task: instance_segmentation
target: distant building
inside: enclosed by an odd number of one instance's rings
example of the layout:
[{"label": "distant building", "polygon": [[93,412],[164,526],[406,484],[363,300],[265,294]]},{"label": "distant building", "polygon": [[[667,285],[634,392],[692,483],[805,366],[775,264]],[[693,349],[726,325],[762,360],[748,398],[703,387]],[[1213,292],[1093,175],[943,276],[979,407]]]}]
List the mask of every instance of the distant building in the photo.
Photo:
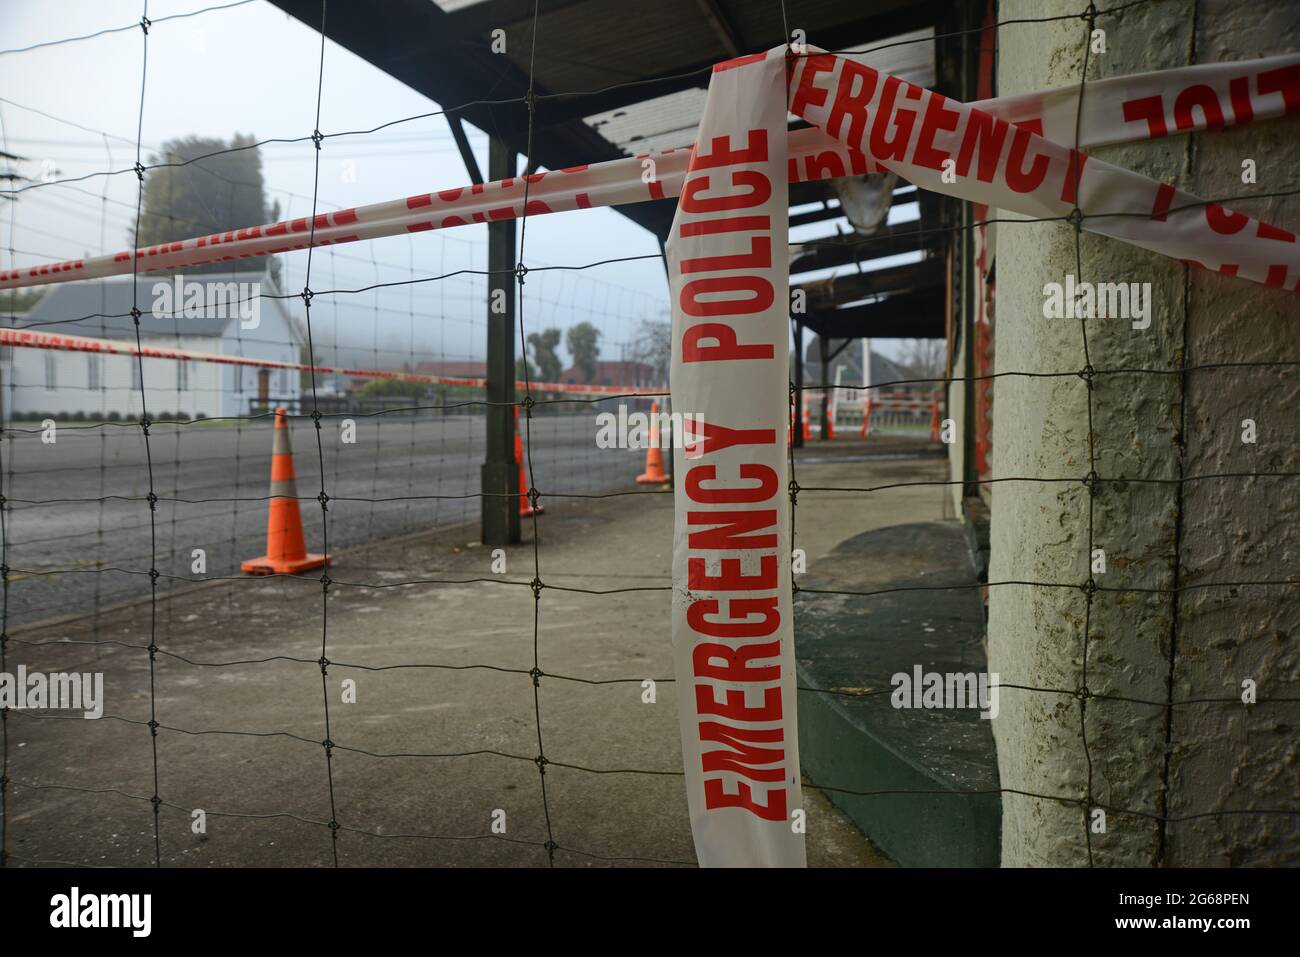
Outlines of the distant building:
[{"label": "distant building", "polygon": [[639,387],[655,385],[653,367],[645,363],[632,361],[610,361],[598,360],[596,364],[596,374],[593,381],[587,382],[578,367],[572,367],[562,372],[560,382],[567,384],[586,384],[608,386],[620,386]]},{"label": "distant building", "polygon": [[[863,353],[863,339],[855,339],[829,362],[827,381],[834,386],[838,375],[840,383],[844,386],[860,386],[867,382],[874,387],[881,383],[898,382],[914,378],[896,362],[874,351],[870,353],[869,376],[864,376],[862,357]],[[820,350],[816,337],[812,337],[805,348],[804,375],[804,386],[818,386],[822,380]],[[929,386],[903,385],[899,386],[884,386],[876,390],[877,396],[899,391],[928,390]],[[791,358],[791,379],[795,377]],[[831,345],[838,346],[843,340],[838,340]]]},{"label": "distant building", "polygon": [[485,361],[479,360],[440,360],[436,361],[423,361],[418,363],[415,368],[415,372],[422,374],[458,378],[485,378],[487,374],[487,365]]},{"label": "distant building", "polygon": [[[136,344],[136,327],[131,315],[133,304],[141,310],[139,333],[143,345],[299,364],[303,336],[282,300],[257,296],[277,291],[267,275],[246,272],[229,274],[203,273],[184,278],[180,287],[172,276],[138,277],[134,298],[130,278],[55,285],[15,326],[22,329]],[[141,367],[136,357],[18,347],[5,349],[0,366],[0,398],[12,417],[38,414],[139,417],[141,410]],[[144,358],[143,377],[150,415],[168,414],[188,418],[240,415],[280,405],[296,409],[300,398],[301,372],[289,369],[263,369],[204,362]]]}]

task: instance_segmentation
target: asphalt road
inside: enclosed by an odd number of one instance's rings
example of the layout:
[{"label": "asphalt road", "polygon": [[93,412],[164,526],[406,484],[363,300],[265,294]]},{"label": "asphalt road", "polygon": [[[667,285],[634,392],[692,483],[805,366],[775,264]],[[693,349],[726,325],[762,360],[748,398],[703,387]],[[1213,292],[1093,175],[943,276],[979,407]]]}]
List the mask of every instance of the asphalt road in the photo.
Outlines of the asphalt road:
[{"label": "asphalt road", "polygon": [[[264,554],[272,441],[270,421],[152,426],[147,448],[137,425],[67,423],[59,426],[53,443],[43,442],[38,423],[13,423],[1,445],[5,482],[4,562],[10,569],[7,610],[9,628],[66,614],[89,613],[110,604],[149,594],[151,564],[160,571],[159,593],[203,577],[239,575],[239,562]],[[484,459],[485,423],[483,415],[441,415],[356,417],[356,443],[341,442],[338,419],[324,419],[319,452],[311,419],[292,420],[292,437],[308,550],[320,551],[327,531],[330,550],[478,519],[480,469]],[[596,494],[629,486],[643,467],[644,452],[596,448],[595,408],[580,413],[537,416],[532,421],[532,457],[539,491]],[[316,497],[323,483],[329,499],[327,530]],[[193,549],[205,550],[206,573],[193,572]],[[150,517],[151,475],[158,508]]]}]

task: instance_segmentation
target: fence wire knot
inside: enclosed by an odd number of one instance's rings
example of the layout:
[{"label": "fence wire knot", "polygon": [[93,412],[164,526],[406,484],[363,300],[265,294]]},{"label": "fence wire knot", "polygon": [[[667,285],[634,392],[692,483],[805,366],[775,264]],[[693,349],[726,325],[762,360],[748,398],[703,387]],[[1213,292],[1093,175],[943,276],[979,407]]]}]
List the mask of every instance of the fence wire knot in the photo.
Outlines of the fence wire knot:
[{"label": "fence wire knot", "polygon": [[143,184],[146,169],[142,164],[137,161],[133,166],[133,170],[137,176],[138,180]]},{"label": "fence wire knot", "polygon": [[300,294],[300,296],[304,302],[305,306],[309,308],[314,295],[313,291],[306,285]]},{"label": "fence wire knot", "polygon": [[327,669],[331,663],[329,659],[323,655],[318,660],[318,664],[323,675],[327,674]]},{"label": "fence wire knot", "polygon": [[[158,496],[151,490],[146,497],[146,499],[152,512],[157,510]],[[151,569],[151,575],[156,574],[156,570]],[[145,428],[145,433],[148,434],[147,424]]]},{"label": "fence wire knot", "polygon": [[133,305],[129,313],[133,319],[134,322],[138,327],[142,312],[137,306]]},{"label": "fence wire knot", "polygon": [[319,151],[323,140],[325,136],[316,128],[311,135],[312,140],[316,149]]},{"label": "fence wire knot", "polygon": [[1073,226],[1076,232],[1080,232],[1082,227],[1083,217],[1082,210],[1076,205],[1067,216],[1065,221]]},{"label": "fence wire knot", "polygon": [[528,416],[531,417],[531,411],[536,403],[531,393],[527,393],[520,403],[520,405]]},{"label": "fence wire knot", "polygon": [[532,679],[535,687],[540,687],[540,679],[545,673],[535,666],[528,673]]},{"label": "fence wire knot", "polygon": [[324,511],[328,511],[328,505],[330,498],[326,492],[322,490],[317,496],[317,500]]},{"label": "fence wire knot", "polygon": [[539,755],[534,759],[534,763],[538,766],[539,770],[542,774],[545,774],[545,768],[550,762],[546,759],[544,755]]},{"label": "fence wire knot", "polygon": [[790,498],[792,505],[796,503],[797,495],[800,490],[800,486],[795,479],[791,479],[788,484]]},{"label": "fence wire knot", "polygon": [[529,583],[534,595],[535,600],[540,600],[540,595],[543,588],[545,587],[540,578],[534,578]]},{"label": "fence wire knot", "polygon": [[1095,494],[1098,487],[1101,481],[1100,477],[1095,470],[1091,470],[1082,480],[1083,484],[1088,491],[1090,495]]},{"label": "fence wire knot", "polygon": [[147,724],[151,731],[152,736],[156,737],[158,732],[159,724],[155,719],[151,719]]},{"label": "fence wire knot", "polygon": [[325,748],[327,752],[331,752],[335,745],[335,743],[331,739],[327,738],[321,742],[323,747]]},{"label": "fence wire knot", "polygon": [[527,266],[523,262],[518,262],[514,270],[516,276],[520,285],[523,285],[525,281],[525,277],[529,271]]}]

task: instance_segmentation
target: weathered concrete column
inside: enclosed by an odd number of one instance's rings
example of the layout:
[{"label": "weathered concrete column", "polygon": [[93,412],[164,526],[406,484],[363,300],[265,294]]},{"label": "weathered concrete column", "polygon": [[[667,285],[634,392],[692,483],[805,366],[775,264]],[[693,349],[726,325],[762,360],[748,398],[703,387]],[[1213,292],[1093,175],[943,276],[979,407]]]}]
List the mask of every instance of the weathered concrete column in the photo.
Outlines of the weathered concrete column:
[{"label": "weathered concrete column", "polygon": [[[1296,808],[1300,787],[1296,705],[1268,704],[1268,697],[1295,696],[1300,682],[1300,593],[1296,586],[1195,587],[1208,582],[1296,579],[1300,545],[1300,480],[1280,477],[1189,481],[1183,494],[1179,606],[1173,669],[1174,699],[1241,696],[1246,678],[1257,683],[1260,704],[1250,709],[1235,705],[1187,706],[1172,711],[1168,812],[1175,820],[1225,808],[1248,810]],[[1185,474],[1300,472],[1300,369],[1268,366],[1190,372],[1187,379]],[[1300,361],[1300,307],[1295,296],[1195,270],[1188,275],[1188,363]],[[1190,159],[1190,190],[1205,198],[1300,189],[1300,124],[1293,118],[1197,137]],[[1167,829],[1164,862],[1170,865],[1293,865],[1300,853],[1300,825],[1294,817],[1236,815],[1171,822]],[[1254,6],[1202,0],[1197,11],[1196,62],[1218,62],[1294,51],[1300,38],[1300,12],[1294,4]],[[1294,231],[1300,226],[1300,196],[1227,204]],[[1242,183],[1243,162],[1254,160],[1258,183]],[[1257,442],[1242,442],[1246,418],[1257,424]]]},{"label": "weathered concrete column", "polygon": [[[1104,830],[1088,831],[1092,818],[1082,805],[1008,793],[1003,796],[1004,865],[1110,865],[1279,864],[1300,846],[1295,818],[1244,815],[1179,821],[1204,811],[1294,808],[1299,786],[1294,705],[1174,704],[1191,698],[1239,698],[1243,679],[1257,681],[1259,698],[1295,694],[1297,603],[1294,587],[1216,587],[1209,582],[1293,579],[1300,504],[1295,478],[1195,479],[1216,472],[1297,471],[1296,370],[1239,367],[1168,374],[1099,372],[1092,377],[1092,431],[1085,378],[999,378],[996,388],[993,477],[1036,476],[1076,480],[1045,483],[1014,481],[994,484],[990,582],[1017,580],[1159,591],[1096,592],[1090,601],[1079,587],[996,585],[990,589],[989,664],[1005,683],[1052,690],[1003,689],[995,731],[1002,788],[1073,798],[1106,809]],[[998,226],[997,372],[1084,370],[1082,322],[1043,317],[1045,283],[1150,283],[1150,327],[1140,330],[1124,319],[1091,319],[1085,324],[1093,369],[1177,370],[1184,364],[1295,359],[1300,352],[1295,296],[1198,269],[1122,244],[1084,233],[1078,265],[1073,230],[1055,222]],[[1089,79],[1284,52],[1297,34],[1297,13],[1212,0],[1143,5],[1100,20],[1107,50],[1090,56]],[[1094,155],[1208,197],[1293,190],[1300,180],[1300,139],[1290,118],[1229,131],[1100,149]],[[999,34],[999,95],[1078,83],[1088,33],[1084,21],[1004,26]],[[1003,0],[999,20],[1079,12],[1078,2]],[[1300,223],[1300,202],[1290,197],[1235,205],[1285,228]],[[1091,494],[1091,546],[1105,550],[1105,572],[1090,571],[1089,490],[1079,479],[1091,470],[1089,442],[1100,481]],[[1240,442],[1245,418],[1260,423],[1257,444]],[[1242,161],[1257,161],[1259,184],[1242,184]],[[1149,705],[1075,694],[1085,686],[1089,694],[1141,699]]]}]

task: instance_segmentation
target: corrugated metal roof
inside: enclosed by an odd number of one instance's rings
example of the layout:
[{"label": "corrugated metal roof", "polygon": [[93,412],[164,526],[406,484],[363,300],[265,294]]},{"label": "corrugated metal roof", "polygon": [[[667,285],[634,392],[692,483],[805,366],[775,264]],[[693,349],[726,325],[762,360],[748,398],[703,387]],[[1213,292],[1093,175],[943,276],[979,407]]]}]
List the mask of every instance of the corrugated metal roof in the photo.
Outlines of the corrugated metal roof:
[{"label": "corrugated metal roof", "polygon": [[585,118],[584,122],[627,153],[636,154],[690,145],[694,142],[707,95],[705,89],[689,89],[670,94],[630,106]]},{"label": "corrugated metal roof", "polygon": [[[707,95],[704,88],[691,88],[585,117],[584,122],[607,140],[630,154],[687,146],[694,142]],[[851,48],[871,51],[856,58],[874,68],[927,88],[933,87],[935,80],[933,28],[926,28]]]}]

